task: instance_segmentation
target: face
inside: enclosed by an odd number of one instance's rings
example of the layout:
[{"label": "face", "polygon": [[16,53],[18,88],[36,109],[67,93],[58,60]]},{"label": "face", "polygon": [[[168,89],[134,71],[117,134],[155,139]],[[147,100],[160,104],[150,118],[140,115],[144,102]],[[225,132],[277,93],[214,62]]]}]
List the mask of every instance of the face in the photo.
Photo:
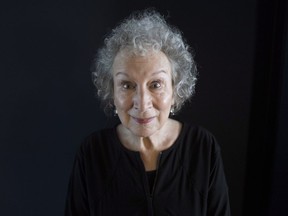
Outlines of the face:
[{"label": "face", "polygon": [[152,52],[148,53],[144,56],[140,56],[130,55],[122,51],[115,58],[112,69],[113,70],[114,88],[114,104],[117,110],[122,125],[134,135],[141,137],[148,137],[164,128],[168,121],[171,108],[174,102],[173,95],[173,91],[171,71],[171,66],[169,61],[165,54],[161,52]]}]

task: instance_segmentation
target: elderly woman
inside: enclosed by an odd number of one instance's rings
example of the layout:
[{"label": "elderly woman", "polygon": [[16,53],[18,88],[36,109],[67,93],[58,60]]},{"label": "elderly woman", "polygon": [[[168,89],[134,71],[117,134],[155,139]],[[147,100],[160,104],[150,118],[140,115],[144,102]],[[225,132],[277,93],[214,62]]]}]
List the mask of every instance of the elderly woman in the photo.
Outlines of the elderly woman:
[{"label": "elderly woman", "polygon": [[154,11],[144,11],[132,15],[116,28],[112,32],[105,40],[105,45],[97,54],[93,76],[93,81],[104,104],[106,111],[110,109],[119,117],[121,123],[112,128],[99,131],[92,134],[84,141],[76,157],[67,195],[66,216],[108,216],[112,215],[129,216],[143,215],[148,216],[176,215],[180,216],[191,215],[195,216],[202,215],[230,215],[228,194],[219,147],[214,137],[205,129],[174,120],[169,117],[179,110],[183,105],[193,94],[196,80],[196,66],[187,46],[184,42],[180,32],[175,28],[168,25],[161,15]]}]

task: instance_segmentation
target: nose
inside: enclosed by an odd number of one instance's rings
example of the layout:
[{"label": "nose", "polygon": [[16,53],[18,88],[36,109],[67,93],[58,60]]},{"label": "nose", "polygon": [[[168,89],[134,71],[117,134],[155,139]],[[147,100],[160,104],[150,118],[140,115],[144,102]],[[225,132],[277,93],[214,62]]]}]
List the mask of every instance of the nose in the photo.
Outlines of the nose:
[{"label": "nose", "polygon": [[150,91],[144,87],[140,87],[136,89],[133,100],[134,104],[134,109],[136,109],[141,112],[145,112],[146,111],[152,107],[152,99]]}]

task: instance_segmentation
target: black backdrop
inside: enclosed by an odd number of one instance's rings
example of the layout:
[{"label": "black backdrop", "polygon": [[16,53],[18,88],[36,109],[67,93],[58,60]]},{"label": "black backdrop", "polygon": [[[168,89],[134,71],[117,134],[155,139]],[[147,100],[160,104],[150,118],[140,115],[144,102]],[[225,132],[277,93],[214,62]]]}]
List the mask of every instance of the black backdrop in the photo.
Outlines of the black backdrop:
[{"label": "black backdrop", "polygon": [[115,118],[106,118],[95,98],[89,68],[95,52],[102,42],[105,34],[121,20],[134,10],[153,6],[165,15],[169,15],[169,22],[179,27],[190,45],[194,48],[200,74],[195,96],[191,104],[187,105],[177,118],[206,127],[216,136],[222,148],[222,153],[230,192],[232,212],[234,216],[247,215],[283,215],[287,208],[284,204],[287,199],[287,162],[287,99],[287,17],[285,13],[288,4],[283,0],[268,1],[246,0],[199,1],[171,0],[129,1],[47,0],[29,1],[1,1],[0,14],[0,143],[0,216],[63,215],[66,190],[75,152],[85,136],[97,129],[113,125]]}]

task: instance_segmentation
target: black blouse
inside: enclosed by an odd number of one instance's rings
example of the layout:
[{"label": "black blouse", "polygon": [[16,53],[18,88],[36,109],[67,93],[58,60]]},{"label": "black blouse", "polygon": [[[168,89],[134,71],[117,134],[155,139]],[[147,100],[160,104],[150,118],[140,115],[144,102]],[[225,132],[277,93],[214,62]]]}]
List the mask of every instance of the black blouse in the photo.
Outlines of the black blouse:
[{"label": "black blouse", "polygon": [[139,152],[130,151],[121,144],[117,136],[116,128],[107,129],[91,134],[82,144],[76,156],[73,171],[71,175],[67,197],[65,216],[108,216],[112,215],[139,216],[150,216],[154,215],[159,216],[184,216],[189,215],[198,216],[229,216],[230,212],[228,190],[223,169],[220,149],[214,137],[206,130],[202,128],[193,126],[184,123],[180,135],[172,146],[160,154],[157,170],[154,175],[150,173],[147,175],[142,161]]}]

